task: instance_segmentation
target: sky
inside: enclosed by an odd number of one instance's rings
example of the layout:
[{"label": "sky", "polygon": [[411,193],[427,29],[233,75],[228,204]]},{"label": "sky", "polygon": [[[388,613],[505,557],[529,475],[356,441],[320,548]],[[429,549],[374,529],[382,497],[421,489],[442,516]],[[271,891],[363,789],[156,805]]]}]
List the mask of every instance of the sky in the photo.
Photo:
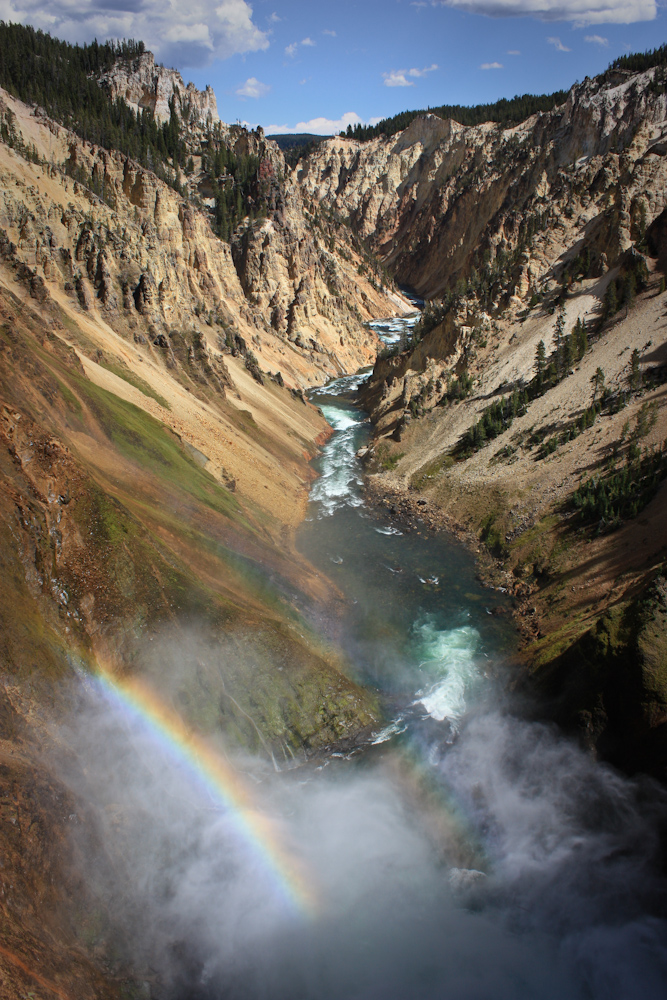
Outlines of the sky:
[{"label": "sky", "polygon": [[181,0],[0,0],[0,19],[31,24],[69,41],[130,37],[143,40],[161,62],[179,69],[187,82],[214,87],[222,120],[263,126],[268,133],[291,132],[334,133],[354,122],[373,123],[404,110],[449,104],[477,104],[525,93],[549,93],[602,71],[617,55],[654,48],[667,41],[667,9],[655,0],[338,0],[334,3],[313,0]]}]

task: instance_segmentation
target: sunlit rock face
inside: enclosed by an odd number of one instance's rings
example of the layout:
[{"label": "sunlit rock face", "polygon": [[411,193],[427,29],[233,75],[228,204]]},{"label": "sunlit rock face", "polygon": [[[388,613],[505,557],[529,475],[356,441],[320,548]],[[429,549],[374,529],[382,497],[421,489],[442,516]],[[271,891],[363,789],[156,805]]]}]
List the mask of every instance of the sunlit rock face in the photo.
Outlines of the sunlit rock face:
[{"label": "sunlit rock face", "polygon": [[13,267],[29,266],[53,297],[74,292],[85,311],[97,313],[121,336],[167,345],[173,331],[198,329],[210,358],[224,365],[222,355],[238,337],[257,358],[261,371],[279,372],[290,387],[303,387],[373,362],[378,342],[367,321],[407,309],[407,303],[391,286],[381,287],[372,275],[359,274],[363,259],[348,230],[323,223],[304,210],[300,189],[288,175],[281,151],[259,131],[251,133],[237,126],[216,130],[216,142],[228,144],[235,154],[259,159],[261,180],[269,191],[267,217],[241,226],[229,243],[217,238],[204,204],[198,206],[197,173],[192,175],[188,201],[148,169],[119,153],[94,147],[47,119],[37,125],[28,108],[7,96],[3,104],[23,123],[29,120],[36,148],[53,162],[46,184],[35,183],[34,171],[17,166],[16,159],[5,146],[0,159],[5,195],[0,219]]},{"label": "sunlit rock face", "polygon": [[160,123],[170,119],[170,102],[177,93],[179,113],[187,104],[193,121],[211,124],[219,122],[216,96],[211,86],[207,86],[204,91],[199,91],[191,81],[186,86],[180,73],[155,62],[154,53],[144,52],[134,60],[117,62],[101,79],[108,86],[112,99],[123,98],[138,114],[144,109],[151,110]]},{"label": "sunlit rock face", "polygon": [[[659,76],[660,68],[637,74],[619,71],[605,80],[587,80],[572,88],[565,103],[551,112],[538,114],[513,127],[488,123],[470,128],[429,115],[415,119],[404,132],[363,143],[339,137],[321,143],[299,168],[298,179],[307,200],[333,208],[372,244],[395,277],[429,298],[441,296],[458,281],[494,260],[499,249],[511,251],[517,246],[522,219],[548,210],[569,245],[593,230],[598,242],[611,249],[612,260],[632,243],[640,196],[645,203],[645,218],[648,223],[664,209],[667,174],[663,133],[667,128],[667,104]],[[516,274],[516,295],[525,299],[552,265],[554,258],[542,246],[527,254]]]}]

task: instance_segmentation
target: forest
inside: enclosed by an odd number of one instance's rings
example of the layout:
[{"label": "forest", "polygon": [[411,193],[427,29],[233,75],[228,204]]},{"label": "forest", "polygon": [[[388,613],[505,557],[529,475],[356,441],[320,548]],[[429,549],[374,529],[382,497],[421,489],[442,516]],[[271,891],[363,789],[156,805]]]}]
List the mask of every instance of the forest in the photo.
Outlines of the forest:
[{"label": "forest", "polygon": [[[29,26],[0,22],[0,86],[24,102],[42,107],[49,116],[73,131],[83,139],[110,150],[115,149],[136,160],[176,187],[178,180],[178,165],[185,165],[186,148],[181,138],[181,129],[177,108],[172,100],[170,121],[160,125],[148,109],[139,115],[122,99],[113,100],[96,78],[121,60],[131,62],[145,52],[144,43],[132,40],[76,45],[61,41]],[[168,158],[175,165],[174,173],[167,165]]]},{"label": "forest", "polygon": [[347,131],[339,133],[343,136],[365,142],[380,135],[391,136],[405,129],[415,118],[428,114],[432,114],[443,119],[451,118],[465,126],[471,126],[486,122],[496,122],[500,123],[519,122],[540,111],[546,112],[563,103],[568,95],[564,90],[547,95],[518,95],[511,99],[503,98],[493,103],[472,106],[446,105],[402,112],[390,118],[385,119],[373,126],[348,126]]},{"label": "forest", "polygon": [[[192,174],[194,164],[186,146],[176,95],[170,100],[170,120],[160,124],[148,108],[138,114],[122,99],[113,100],[97,78],[119,61],[131,64],[145,52],[144,42],[134,40],[76,45],[61,41],[31,27],[0,22],[0,86],[23,102],[44,108],[47,115],[73,131],[83,139],[109,150],[117,150],[137,161],[181,193],[185,193],[181,172]],[[259,158],[240,154],[222,144],[202,158],[202,171],[210,175],[215,199],[215,229],[222,239],[229,240],[239,222],[248,215],[252,217],[262,214],[266,184],[262,182]],[[11,139],[9,123],[3,122],[5,142]],[[85,184],[88,180],[77,175],[76,179]]]}]

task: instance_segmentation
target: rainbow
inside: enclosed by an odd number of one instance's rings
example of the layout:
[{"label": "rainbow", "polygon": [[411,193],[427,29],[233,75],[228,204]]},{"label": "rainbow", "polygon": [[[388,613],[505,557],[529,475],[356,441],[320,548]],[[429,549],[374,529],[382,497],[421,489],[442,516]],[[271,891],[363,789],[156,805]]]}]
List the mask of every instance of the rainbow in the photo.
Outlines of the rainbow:
[{"label": "rainbow", "polygon": [[193,731],[173,709],[160,700],[153,690],[137,677],[120,677],[98,661],[98,669],[95,678],[107,697],[140,719],[159,742],[205,786],[215,801],[230,813],[243,840],[256,854],[292,909],[298,914],[313,917],[317,909],[315,897],[298,864],[282,844],[272,821],[256,807],[238,773],[200,736]]}]

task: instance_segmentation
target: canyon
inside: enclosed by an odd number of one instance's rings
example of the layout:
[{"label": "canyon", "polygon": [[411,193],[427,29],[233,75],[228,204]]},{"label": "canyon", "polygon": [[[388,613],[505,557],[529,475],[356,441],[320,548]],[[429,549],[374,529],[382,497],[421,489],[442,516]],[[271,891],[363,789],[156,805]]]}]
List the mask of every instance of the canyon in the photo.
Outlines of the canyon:
[{"label": "canyon", "polygon": [[[362,450],[367,494],[393,531],[456,532],[476,554],[484,582],[511,597],[521,639],[513,685],[593,752],[629,771],[667,778],[667,698],[664,483],[612,531],[577,522],[573,496],[586,480],[612,474],[635,451],[660,455],[667,439],[665,258],[667,167],[667,69],[661,62],[639,73],[616,69],[572,87],[565,105],[514,124],[469,126],[420,115],[401,133],[364,142],[341,137],[323,141],[292,169],[270,137],[220,121],[213,91],[200,92],[144,52],[132,63],[117,63],[100,81],[110,95],[167,123],[176,99],[191,169],[174,185],[123,153],[92,144],[10,92],[0,92],[0,176],[1,638],[3,681],[1,705],[3,996],[18,1000],[30,985],[67,997],[161,996],[159,987],[113,956],[116,930],[85,871],[71,818],[97,836],[89,807],[49,764],[63,753],[63,727],[78,707],[77,681],[103,667],[108,676],[154,685],[189,727],[232,755],[253,755],[272,768],[305,767],[368,743],[386,722],[377,692],[359,681],[336,635],[348,598],[295,544],[315,472],[311,463],[332,431],[308,391],[372,365],[359,397],[371,420],[371,438]],[[215,233],[216,202],[206,158],[221,150],[257,161],[258,195],[227,241]],[[415,312],[401,285],[428,300],[413,333],[388,348],[377,338],[377,320]],[[490,405],[526,393],[497,438],[467,443]],[[575,328],[587,330],[585,347],[565,358],[563,344]],[[555,370],[535,386],[538,344]]]},{"label": "canyon", "polygon": [[[489,582],[514,594],[530,688],[544,695],[543,710],[616,762],[664,777],[667,691],[660,634],[666,611],[660,582],[667,540],[663,531],[664,486],[639,515],[612,532],[579,528],[572,497],[586,476],[603,475],[634,447],[661,451],[667,432],[663,379],[666,356],[664,262],[667,110],[663,66],[636,73],[616,68],[573,87],[563,105],[508,128],[494,122],[470,128],[429,115],[416,118],[402,133],[361,143],[341,138],[322,142],[298,172],[307,196],[349,218],[390,271],[429,300],[416,339],[379,359],[361,399],[374,425],[374,441],[364,457],[372,491],[385,510],[460,533],[478,554]],[[586,351],[564,360],[555,385],[525,406],[506,432],[471,449],[465,442],[493,403],[534,385],[538,344],[552,360],[577,323],[588,330]],[[579,435],[579,424],[595,398],[594,381],[599,370],[614,404]],[[620,305],[625,284],[632,284],[631,304]],[[641,373],[631,371],[632,350]],[[650,428],[641,421],[650,409]]]}]

